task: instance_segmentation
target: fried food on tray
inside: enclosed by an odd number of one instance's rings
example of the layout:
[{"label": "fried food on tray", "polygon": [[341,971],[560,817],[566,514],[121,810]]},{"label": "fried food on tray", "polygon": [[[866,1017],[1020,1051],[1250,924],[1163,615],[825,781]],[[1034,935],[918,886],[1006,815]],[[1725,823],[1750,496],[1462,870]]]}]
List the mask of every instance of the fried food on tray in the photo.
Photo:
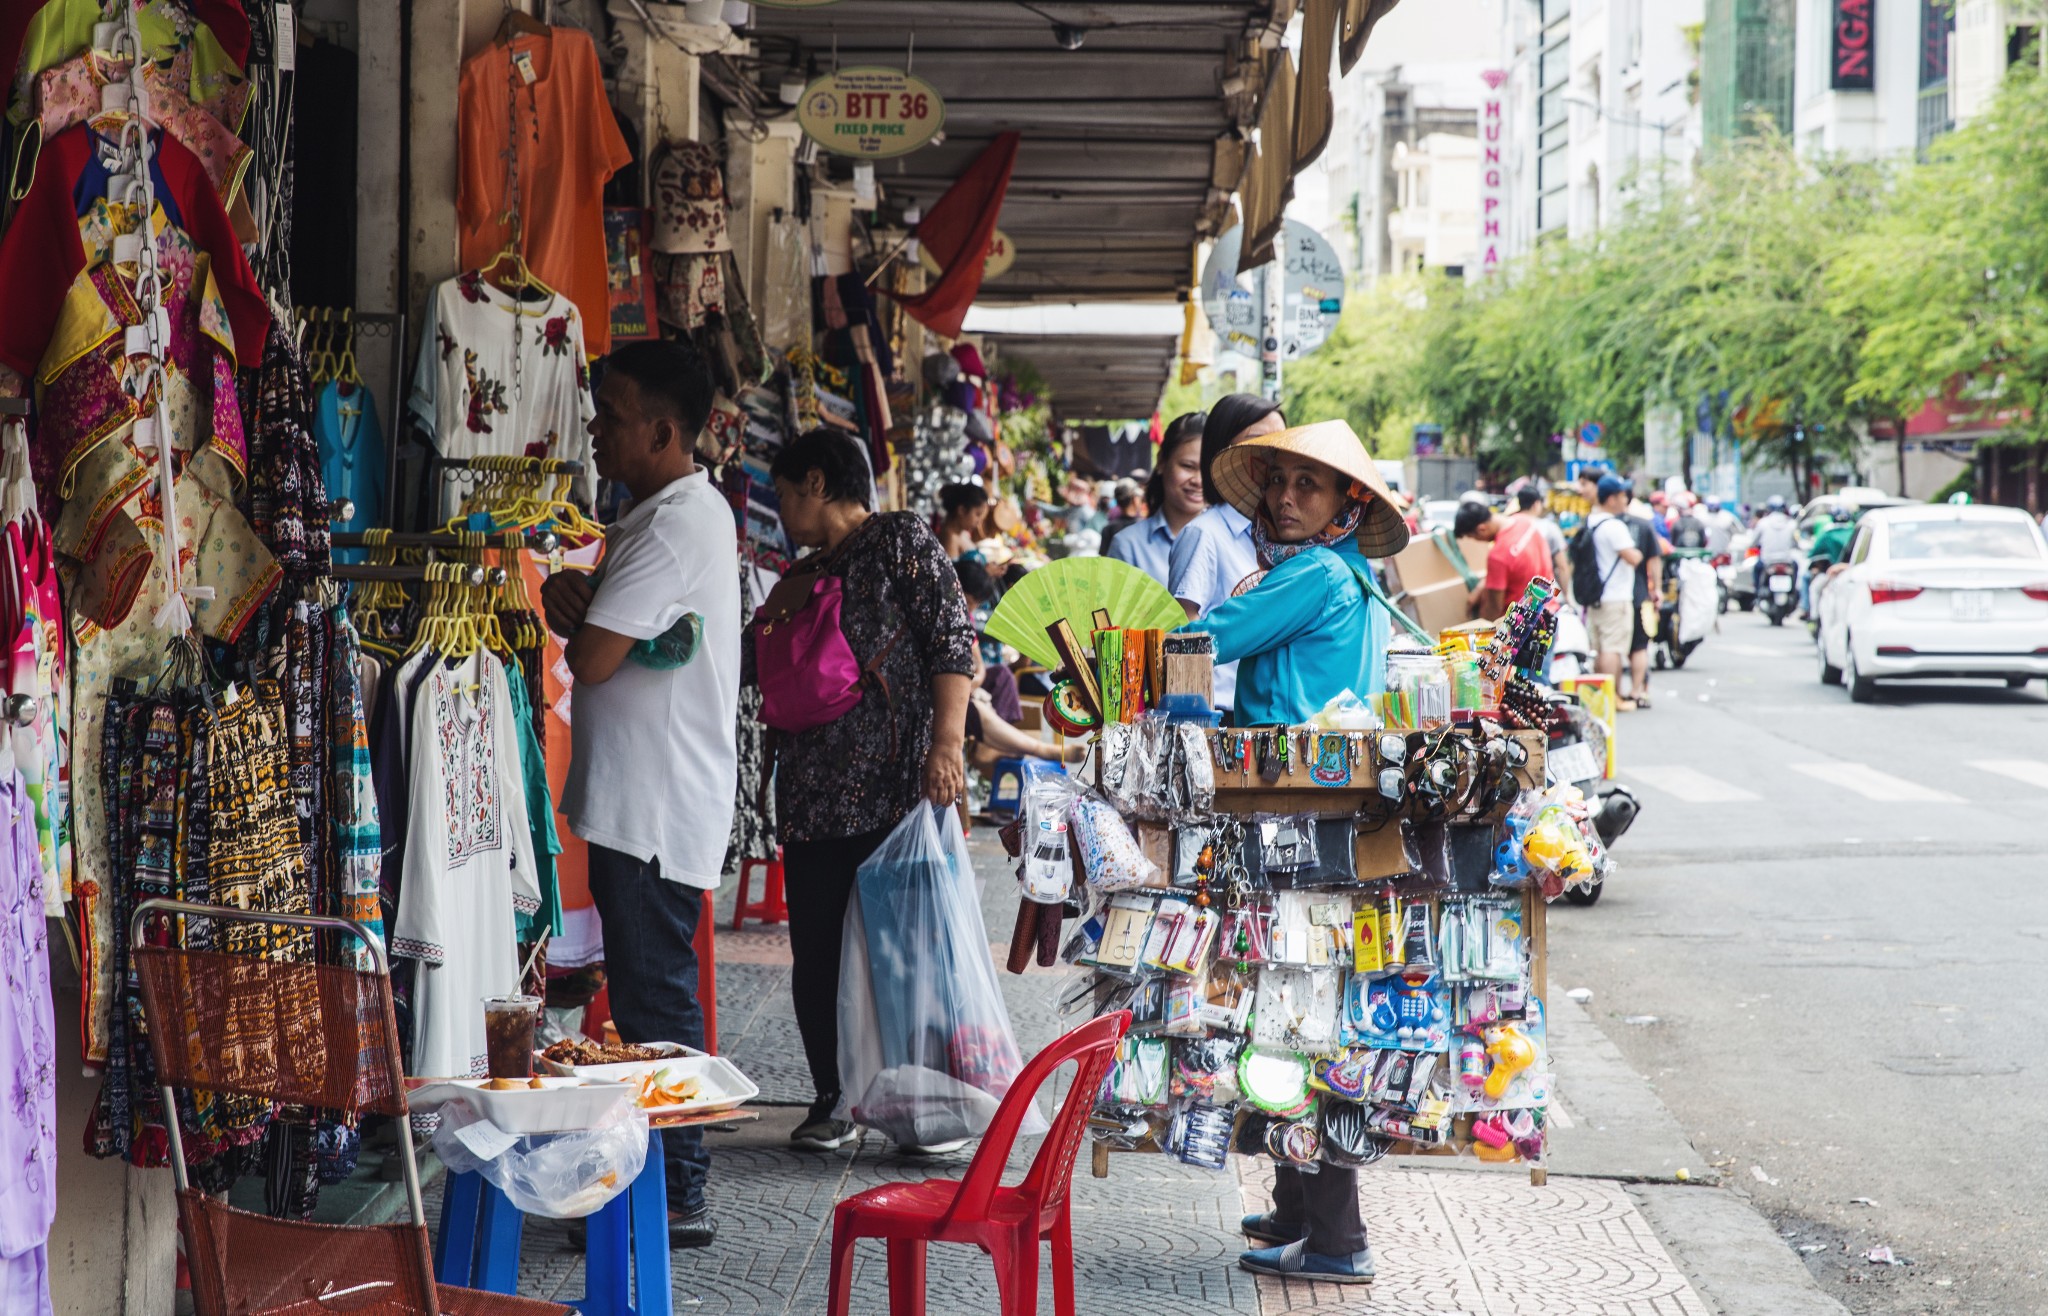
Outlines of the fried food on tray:
[{"label": "fried food on tray", "polygon": [[583,1038],[563,1038],[546,1047],[542,1053],[545,1058],[555,1063],[574,1067],[655,1060],[664,1058],[668,1053],[657,1048],[631,1044],[602,1044]]},{"label": "fried food on tray", "polygon": [[684,1077],[667,1086],[659,1082],[659,1071],[644,1074],[640,1080],[640,1089],[636,1099],[641,1106],[651,1108],[680,1105],[697,1097],[701,1091],[701,1084],[698,1080]]}]

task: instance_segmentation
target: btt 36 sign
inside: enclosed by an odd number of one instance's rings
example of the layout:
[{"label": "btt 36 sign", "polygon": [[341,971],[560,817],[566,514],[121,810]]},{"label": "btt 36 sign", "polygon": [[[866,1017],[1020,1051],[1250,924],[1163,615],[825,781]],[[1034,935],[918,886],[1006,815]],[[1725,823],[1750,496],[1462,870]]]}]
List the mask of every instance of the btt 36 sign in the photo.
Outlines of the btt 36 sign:
[{"label": "btt 36 sign", "polygon": [[863,158],[889,158],[909,153],[928,143],[943,128],[945,103],[930,84],[901,70],[877,66],[845,68],[817,79],[806,88],[799,104],[799,123],[805,133],[827,151]]}]

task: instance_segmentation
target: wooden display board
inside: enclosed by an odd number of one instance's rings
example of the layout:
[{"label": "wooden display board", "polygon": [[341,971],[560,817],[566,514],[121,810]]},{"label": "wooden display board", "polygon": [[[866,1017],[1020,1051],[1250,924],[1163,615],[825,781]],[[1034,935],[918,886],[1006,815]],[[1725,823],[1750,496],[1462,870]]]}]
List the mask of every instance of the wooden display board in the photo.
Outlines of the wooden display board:
[{"label": "wooden display board", "polygon": [[[1260,776],[1255,763],[1232,769],[1215,768],[1214,813],[1246,819],[1258,812],[1316,813],[1327,818],[1361,814],[1370,821],[1375,801],[1385,803],[1378,791],[1377,733],[1350,733],[1365,743],[1362,754],[1341,754],[1326,744],[1325,752],[1294,756],[1275,778]],[[1355,866],[1359,881],[1370,884],[1411,872],[1401,826],[1392,806],[1385,811],[1386,825],[1373,828],[1368,820],[1355,834]],[[1533,888],[1523,892],[1523,918],[1529,941],[1531,995],[1542,1004],[1546,1024],[1545,1051],[1548,1047],[1547,901]],[[1543,731],[1515,731],[1508,733],[1524,745],[1527,760],[1515,773],[1524,791],[1544,788],[1547,739]],[[1471,1149],[1470,1114],[1457,1117],[1449,1144],[1435,1149],[1397,1141],[1389,1155],[1458,1156]],[[1112,1147],[1092,1139],[1091,1171],[1096,1178],[1107,1177]],[[1530,1183],[1541,1186],[1548,1174],[1540,1160],[1529,1163]],[[1235,738],[1243,732],[1210,732],[1212,751],[1218,737]],[[1454,821],[1483,824],[1493,818],[1469,817]],[[1441,905],[1438,896],[1427,896],[1431,905]]]}]

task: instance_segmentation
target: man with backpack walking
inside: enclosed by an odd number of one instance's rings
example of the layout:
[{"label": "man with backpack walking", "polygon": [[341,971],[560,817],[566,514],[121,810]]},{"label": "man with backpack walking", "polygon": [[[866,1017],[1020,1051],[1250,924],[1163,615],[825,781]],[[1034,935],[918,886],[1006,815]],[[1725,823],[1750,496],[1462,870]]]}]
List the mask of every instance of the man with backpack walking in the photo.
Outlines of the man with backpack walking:
[{"label": "man with backpack walking", "polygon": [[[1634,630],[1635,570],[1644,557],[1636,537],[1623,515],[1628,505],[1630,485],[1625,480],[1608,473],[1597,482],[1594,509],[1570,548],[1573,598],[1587,609],[1587,626],[1595,657],[1595,670],[1613,679],[1618,697],[1619,678]],[[1619,707],[1634,707],[1618,700]]]}]

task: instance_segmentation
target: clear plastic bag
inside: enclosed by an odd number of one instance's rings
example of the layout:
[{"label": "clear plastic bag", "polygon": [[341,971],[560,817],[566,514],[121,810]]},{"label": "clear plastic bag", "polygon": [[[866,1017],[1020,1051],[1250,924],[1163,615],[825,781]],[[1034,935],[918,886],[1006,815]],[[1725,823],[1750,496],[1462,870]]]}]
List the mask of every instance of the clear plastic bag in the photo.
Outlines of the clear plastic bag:
[{"label": "clear plastic bag", "polygon": [[[983,1134],[1023,1064],[991,959],[974,874],[956,813],[919,805],[860,867],[844,933],[839,1007],[841,1100],[836,1116],[877,1130],[904,1146],[928,1146]],[[1048,1127],[1035,1108],[1025,1121],[1025,1134],[1043,1133]]]},{"label": "clear plastic bag", "polygon": [[517,1135],[506,1133],[458,1099],[443,1106],[433,1141],[434,1151],[451,1173],[479,1173],[523,1213],[558,1218],[589,1216],[626,1189],[643,1170],[649,1145],[649,1122],[645,1109],[632,1101],[621,1101],[607,1120],[595,1128],[573,1132]]}]

